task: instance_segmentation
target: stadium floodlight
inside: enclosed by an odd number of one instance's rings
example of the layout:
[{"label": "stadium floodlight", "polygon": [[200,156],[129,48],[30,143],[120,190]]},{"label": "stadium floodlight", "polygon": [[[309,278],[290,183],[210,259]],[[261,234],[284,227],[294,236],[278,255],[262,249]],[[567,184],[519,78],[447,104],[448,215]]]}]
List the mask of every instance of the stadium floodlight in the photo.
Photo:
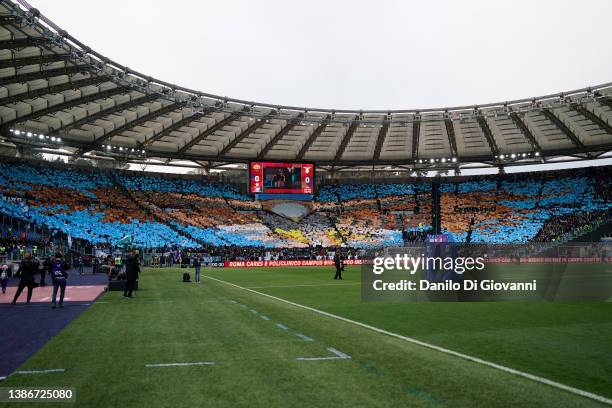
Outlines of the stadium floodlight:
[{"label": "stadium floodlight", "polygon": [[40,140],[43,140],[44,139],[44,135],[42,134],[40,134],[39,137]]},{"label": "stadium floodlight", "polygon": [[110,147],[112,146],[108,145],[106,146],[107,150],[110,150],[112,148]]},{"label": "stadium floodlight", "polygon": [[8,130],[12,133],[16,132],[15,131],[15,130],[11,128],[11,129]]},{"label": "stadium floodlight", "polygon": [[27,136],[30,137],[32,136],[32,133],[31,132],[27,132]]},{"label": "stadium floodlight", "polygon": [[443,164],[444,163],[446,162],[446,158],[442,158],[441,160]]},{"label": "stadium floodlight", "polygon": [[122,151],[123,151],[123,147],[119,147],[119,150]]},{"label": "stadium floodlight", "polygon": [[62,139],[58,137],[57,139],[56,137],[57,142],[62,142]]},{"label": "stadium floodlight", "polygon": [[503,160],[505,157],[503,154],[498,157]]},{"label": "stadium floodlight", "polygon": [[457,162],[457,158],[453,157],[452,160],[453,163]]},{"label": "stadium floodlight", "polygon": [[17,134],[18,136],[22,133],[18,130],[15,130],[14,134],[15,133],[16,136]]},{"label": "stadium floodlight", "polygon": [[524,153],[523,152],[522,157],[527,157],[527,155],[528,154]]},{"label": "stadium floodlight", "polygon": [[53,137],[55,136],[51,137],[51,141],[54,142],[55,142],[55,137]]},{"label": "stadium floodlight", "polygon": [[515,159],[516,158],[516,154],[514,153],[512,153],[511,156],[512,159]]},{"label": "stadium floodlight", "polygon": [[536,158],[538,156],[540,156],[540,154],[541,153],[537,152],[535,154]]},{"label": "stadium floodlight", "polygon": [[432,157],[430,160],[430,163],[434,163],[435,161]]}]

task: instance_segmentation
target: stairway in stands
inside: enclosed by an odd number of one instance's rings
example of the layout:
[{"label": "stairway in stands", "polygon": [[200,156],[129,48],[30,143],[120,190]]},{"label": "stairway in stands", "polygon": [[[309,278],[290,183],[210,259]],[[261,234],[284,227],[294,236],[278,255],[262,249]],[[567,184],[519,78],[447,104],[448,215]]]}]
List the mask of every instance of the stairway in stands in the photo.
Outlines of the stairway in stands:
[{"label": "stairway in stands", "polygon": [[468,226],[468,229],[466,237],[466,242],[469,243],[471,242],[471,239],[474,228],[475,220],[475,216],[473,213]]},{"label": "stairway in stands", "polygon": [[209,245],[206,242],[196,238],[187,232],[182,230],[174,225],[166,219],[160,217],[157,213],[146,206],[134,197],[134,195],[119,181],[114,172],[110,172],[105,174],[111,181],[115,187],[117,187],[124,195],[126,197],[142,210],[145,214],[150,215],[157,222],[167,226],[181,236],[199,244],[204,247]]}]

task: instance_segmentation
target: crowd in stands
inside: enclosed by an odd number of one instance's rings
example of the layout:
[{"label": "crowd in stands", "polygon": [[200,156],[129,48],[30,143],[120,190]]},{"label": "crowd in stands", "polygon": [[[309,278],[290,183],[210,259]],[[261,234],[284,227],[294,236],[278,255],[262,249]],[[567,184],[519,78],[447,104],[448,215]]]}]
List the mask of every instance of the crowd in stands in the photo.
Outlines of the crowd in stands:
[{"label": "crowd in stands", "polygon": [[55,246],[51,240],[47,239],[35,239],[19,236],[7,236],[0,236],[0,257],[4,257],[7,259],[16,259],[22,257],[27,252],[33,253],[34,256],[50,253],[54,250]]},{"label": "crowd in stands", "polygon": [[431,228],[431,183],[420,182],[412,184],[347,184],[329,185],[320,187],[317,199],[320,201],[319,211],[326,211],[332,214],[338,229],[340,238],[349,246],[359,248],[372,248],[390,246],[402,246],[405,240],[405,232],[419,229],[426,230]]},{"label": "crowd in stands", "polygon": [[485,179],[442,183],[440,187],[441,195],[441,215],[443,232],[448,234],[457,242],[482,242],[493,243],[543,241],[554,241],[570,231],[580,228],[593,220],[593,214],[611,211],[612,205],[608,192],[612,186],[610,175],[610,167],[600,169],[591,169],[566,173],[543,173],[523,175],[507,175],[497,180]]},{"label": "crowd in stands", "polygon": [[[51,233],[82,240],[98,247],[111,247],[127,236],[131,236],[133,245],[142,248],[173,248],[179,250],[218,249],[229,257],[252,256],[258,258],[267,252],[287,249],[310,257],[323,247],[363,249],[402,245],[406,242],[425,240],[432,230],[432,182],[383,184],[345,184],[320,186],[315,201],[307,206],[307,211],[294,219],[275,214],[231,185],[175,176],[167,177],[136,172],[111,173],[96,169],[78,170],[71,167],[48,167],[19,162],[1,162],[0,167],[0,214],[45,228]],[[610,167],[562,173],[556,172],[511,176],[444,179],[439,183],[442,231],[456,242],[516,243],[565,239],[570,233],[599,221],[612,210]]]}]

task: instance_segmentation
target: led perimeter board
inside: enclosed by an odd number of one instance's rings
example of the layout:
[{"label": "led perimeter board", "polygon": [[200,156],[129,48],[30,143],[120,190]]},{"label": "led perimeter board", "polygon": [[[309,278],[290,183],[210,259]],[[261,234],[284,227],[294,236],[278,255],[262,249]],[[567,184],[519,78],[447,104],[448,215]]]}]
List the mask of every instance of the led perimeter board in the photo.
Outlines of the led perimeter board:
[{"label": "led perimeter board", "polygon": [[252,194],[291,194],[314,195],[314,174],[315,168],[313,163],[264,162],[258,161],[249,162],[249,192]]}]

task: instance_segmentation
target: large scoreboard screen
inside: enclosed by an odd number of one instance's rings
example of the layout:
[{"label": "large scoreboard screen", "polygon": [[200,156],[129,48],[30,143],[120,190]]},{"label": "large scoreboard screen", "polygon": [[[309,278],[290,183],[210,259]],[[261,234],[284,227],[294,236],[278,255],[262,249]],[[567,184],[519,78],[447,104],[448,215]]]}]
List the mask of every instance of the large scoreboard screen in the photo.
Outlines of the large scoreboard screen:
[{"label": "large scoreboard screen", "polygon": [[314,194],[314,164],[310,163],[259,162],[249,162],[249,186],[251,194],[303,194],[310,195]]}]

